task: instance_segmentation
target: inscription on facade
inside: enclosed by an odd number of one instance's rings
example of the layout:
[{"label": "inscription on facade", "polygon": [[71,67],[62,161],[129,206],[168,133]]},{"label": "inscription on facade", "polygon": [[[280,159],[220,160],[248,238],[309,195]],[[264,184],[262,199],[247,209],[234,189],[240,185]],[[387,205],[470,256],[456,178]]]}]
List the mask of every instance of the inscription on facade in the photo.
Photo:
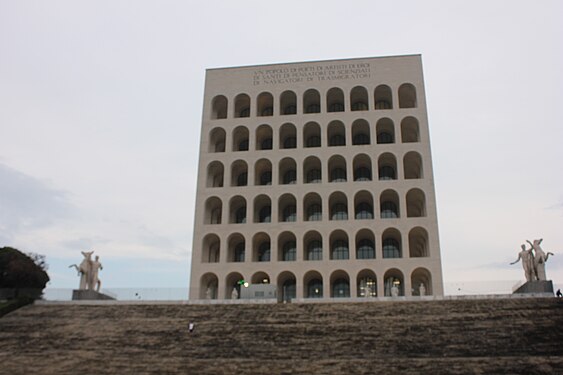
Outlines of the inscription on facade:
[{"label": "inscription on facade", "polygon": [[283,67],[271,69],[258,69],[253,72],[253,82],[254,86],[261,85],[294,84],[296,83],[307,82],[335,81],[340,80],[369,79],[371,74],[371,67],[369,63],[347,63],[343,64],[335,64],[311,66],[299,67]]}]

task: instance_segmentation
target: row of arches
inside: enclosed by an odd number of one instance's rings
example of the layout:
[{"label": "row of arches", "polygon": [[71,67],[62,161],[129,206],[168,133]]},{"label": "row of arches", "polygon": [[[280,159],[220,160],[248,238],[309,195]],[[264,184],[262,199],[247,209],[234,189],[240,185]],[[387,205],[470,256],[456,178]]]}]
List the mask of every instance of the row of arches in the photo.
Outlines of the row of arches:
[{"label": "row of arches", "polygon": [[[251,148],[249,142],[253,142],[255,150],[271,150],[277,147],[281,149],[294,149],[300,147],[308,148],[321,147],[326,144],[330,147],[351,145],[392,144],[396,142],[395,126],[393,121],[389,118],[381,118],[376,122],[375,131],[367,120],[363,119],[355,120],[349,130],[342,121],[336,120],[332,121],[328,124],[325,139],[318,122],[311,121],[303,125],[302,140],[298,140],[297,127],[291,123],[285,123],[278,129],[278,142],[274,142],[274,131],[270,125],[264,124],[257,127],[253,139],[251,139],[249,129],[241,125],[234,128],[231,135],[231,141],[227,142],[227,134],[224,128],[218,127],[213,128],[209,134],[209,152],[225,152],[226,144],[230,143],[231,151],[247,151]],[[420,142],[419,120],[412,116],[407,116],[402,120],[400,125],[401,139],[402,143],[411,143]]]},{"label": "row of arches", "polygon": [[[395,219],[401,217],[401,200],[398,193],[392,189],[386,189],[379,194],[379,199],[374,201],[372,193],[366,190],[358,191],[350,201],[347,195],[342,192],[336,191],[329,195],[327,202],[323,203],[323,199],[318,193],[312,192],[304,195],[302,206],[298,206],[296,196],[287,192],[278,198],[277,210],[272,210],[272,200],[268,194],[260,194],[254,197],[252,207],[248,208],[246,197],[238,195],[231,198],[228,203],[228,207],[224,207],[222,199],[216,196],[209,197],[205,202],[204,224],[223,224],[227,222],[222,218],[227,217],[230,224],[243,224],[248,222],[259,223],[308,221],[337,220],[364,220],[375,219],[377,211],[379,219]],[[405,212],[407,218],[426,217],[426,195],[420,188],[412,188],[405,195]]]},{"label": "row of arches", "polygon": [[[281,185],[289,185],[303,183],[308,184],[328,182],[333,183],[352,181],[358,182],[378,180],[382,181],[395,180],[399,178],[397,159],[393,153],[387,152],[378,156],[375,172],[372,163],[372,158],[367,154],[359,154],[355,156],[349,167],[346,159],[340,155],[333,155],[328,160],[323,168],[320,157],[312,156],[306,157],[301,166],[291,157],[282,158],[277,164],[273,164],[269,159],[260,159],[255,162],[253,170],[249,171],[248,163],[244,160],[239,159],[232,162],[230,168],[230,176],[227,176],[227,183],[230,187]],[[402,177],[407,180],[424,178],[422,156],[416,151],[409,151],[402,158]],[[221,161],[216,160],[209,163],[207,167],[206,187],[225,187],[225,167]],[[273,168],[277,166],[277,171]]]},{"label": "row of arches", "polygon": [[[284,271],[279,273],[275,280],[271,279],[267,272],[261,271],[255,272],[247,280],[241,272],[232,272],[227,275],[222,283],[223,291],[222,297],[226,299],[233,298],[232,290],[236,289],[240,297],[241,280],[249,281],[253,284],[275,284],[277,288],[279,301],[289,301],[295,298],[336,298],[392,296],[424,296],[433,294],[432,275],[428,269],[420,267],[411,272],[407,285],[403,272],[396,268],[390,268],[383,273],[383,277],[379,276],[371,269],[364,269],[355,274],[355,279],[350,277],[349,273],[343,270],[336,270],[325,276],[318,271],[314,270],[307,271],[300,279],[291,271]],[[199,299],[219,299],[219,277],[215,274],[210,272],[204,274],[200,279]]]},{"label": "row of arches", "polygon": [[[262,117],[278,115],[289,115],[328,112],[360,111],[393,109],[393,96],[391,88],[387,85],[379,85],[374,90],[371,99],[367,88],[363,86],[357,86],[351,89],[347,96],[342,88],[335,87],[328,89],[322,98],[318,89],[309,89],[304,92],[300,102],[295,91],[287,90],[282,92],[278,99],[274,99],[273,95],[269,92],[262,92],[256,97],[254,105],[249,94],[240,93],[233,98],[234,106],[229,110],[229,99],[224,95],[216,95],[211,102],[211,119],[225,119],[229,117],[241,118],[255,116]],[[417,108],[417,103],[416,87],[410,83],[404,83],[397,89],[399,108]]]},{"label": "row of arches", "polygon": [[367,228],[360,229],[351,237],[344,231],[340,229],[334,230],[325,239],[317,230],[311,230],[305,233],[299,241],[294,233],[290,231],[284,231],[277,236],[277,240],[273,241],[269,234],[265,232],[259,232],[253,235],[249,243],[243,234],[237,232],[230,234],[223,245],[220,237],[214,233],[207,234],[202,241],[202,263],[221,263],[268,262],[275,261],[282,262],[303,261],[373,259],[393,259],[404,258],[403,247],[407,247],[407,258],[421,258],[430,256],[430,250],[428,232],[423,227],[417,226],[409,231],[407,236],[404,240],[401,232],[395,228],[388,228],[383,231],[380,236],[376,236],[372,230]]}]

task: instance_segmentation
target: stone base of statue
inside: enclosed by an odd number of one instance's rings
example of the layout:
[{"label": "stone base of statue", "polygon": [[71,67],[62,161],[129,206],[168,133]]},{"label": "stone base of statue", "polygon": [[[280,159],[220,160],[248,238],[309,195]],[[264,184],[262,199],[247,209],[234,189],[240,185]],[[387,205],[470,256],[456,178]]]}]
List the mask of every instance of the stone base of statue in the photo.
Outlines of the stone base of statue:
[{"label": "stone base of statue", "polygon": [[112,297],[102,293],[97,292],[93,290],[73,290],[72,300],[114,300],[116,299]]},{"label": "stone base of statue", "polygon": [[522,285],[512,293],[516,294],[539,293],[549,293],[553,294],[554,292],[553,284],[551,280],[543,280],[539,281],[529,281]]}]

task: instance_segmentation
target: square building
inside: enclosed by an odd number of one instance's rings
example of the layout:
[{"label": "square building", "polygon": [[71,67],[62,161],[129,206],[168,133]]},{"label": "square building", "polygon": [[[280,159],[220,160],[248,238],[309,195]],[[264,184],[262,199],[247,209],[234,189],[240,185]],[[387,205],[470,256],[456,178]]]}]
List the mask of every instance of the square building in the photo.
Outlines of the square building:
[{"label": "square building", "polygon": [[241,284],[274,284],[280,301],[296,298],[330,298],[443,295],[443,287],[435,194],[421,55],[410,55],[210,69],[206,72],[191,269],[190,299],[239,299]]}]

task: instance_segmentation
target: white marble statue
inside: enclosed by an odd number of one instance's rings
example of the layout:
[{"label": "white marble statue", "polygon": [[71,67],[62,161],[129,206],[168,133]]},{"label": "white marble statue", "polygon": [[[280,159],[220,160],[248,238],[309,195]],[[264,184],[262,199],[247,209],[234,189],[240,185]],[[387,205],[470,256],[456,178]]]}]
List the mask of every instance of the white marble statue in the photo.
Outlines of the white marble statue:
[{"label": "white marble statue", "polygon": [[521,248],[523,249],[519,252],[518,257],[514,262],[510,263],[511,265],[516,263],[521,260],[522,262],[522,266],[524,270],[526,281],[533,281],[537,279],[535,269],[534,260],[534,256],[532,252],[533,247],[527,250],[526,249],[526,245],[522,243]]},{"label": "white marble statue", "polygon": [[396,297],[399,296],[399,289],[396,284],[393,284],[392,288],[391,286],[391,295],[392,297]]},{"label": "white marble statue", "polygon": [[92,261],[91,265],[91,269],[90,282],[89,289],[93,290],[95,286],[97,292],[99,292],[101,285],[101,281],[98,276],[99,271],[103,269],[102,265],[99,261],[99,256],[96,256],[94,261]]},{"label": "white marble statue", "polygon": [[210,300],[211,298],[212,300],[212,290],[210,286],[208,286],[206,290],[206,299]]},{"label": "white marble statue", "polygon": [[540,245],[543,239],[535,240],[534,239],[533,243],[528,240],[527,241],[532,247],[534,251],[534,255],[533,259],[534,267],[537,279],[541,281],[542,280],[547,280],[546,276],[545,265],[550,255],[555,255],[550,252],[545,253],[542,249]]},{"label": "white marble statue", "polygon": [[79,290],[94,290],[99,291],[101,285],[101,281],[98,277],[99,270],[103,269],[102,265],[99,261],[99,256],[96,256],[95,260],[92,260],[91,257],[94,251],[88,252],[81,252],[84,257],[79,267],[75,264],[68,266],[71,267],[75,267],[75,268],[80,276]]},{"label": "white marble statue", "polygon": [[239,294],[236,288],[233,288],[231,295],[231,299],[238,299],[239,295]]},{"label": "white marble statue", "polygon": [[425,283],[421,283],[419,286],[419,295],[421,296],[425,296],[426,294],[426,288],[424,284]]},{"label": "white marble statue", "polygon": [[364,290],[365,296],[363,296],[367,298],[371,297],[372,291],[370,286],[366,286]]}]

